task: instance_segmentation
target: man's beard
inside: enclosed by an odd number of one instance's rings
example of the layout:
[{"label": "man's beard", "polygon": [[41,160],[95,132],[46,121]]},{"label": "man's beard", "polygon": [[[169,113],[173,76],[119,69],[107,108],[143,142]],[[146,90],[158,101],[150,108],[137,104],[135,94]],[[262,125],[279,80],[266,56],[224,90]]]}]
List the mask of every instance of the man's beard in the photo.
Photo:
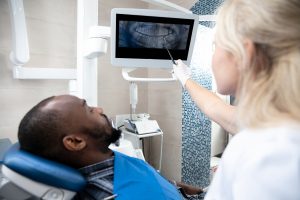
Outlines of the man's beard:
[{"label": "man's beard", "polygon": [[102,144],[106,144],[108,146],[113,143],[117,142],[120,139],[122,131],[114,128],[112,126],[111,129],[110,128],[109,132],[104,130],[100,127],[97,127],[89,132],[90,136],[91,136],[96,139],[100,141]]},{"label": "man's beard", "polygon": [[106,142],[109,144],[117,142],[120,138],[121,136],[122,131],[114,128],[112,128],[112,133],[109,135],[111,136],[106,138]]},{"label": "man's beard", "polygon": [[[96,139],[100,139],[100,141],[107,145],[109,145],[116,142],[120,139],[122,131],[114,128],[115,127],[109,126],[111,127],[104,127],[96,126],[96,127],[88,131],[90,135],[91,136]],[[107,124],[110,125],[111,123],[107,116],[104,114],[100,114],[105,117],[107,121]]]}]

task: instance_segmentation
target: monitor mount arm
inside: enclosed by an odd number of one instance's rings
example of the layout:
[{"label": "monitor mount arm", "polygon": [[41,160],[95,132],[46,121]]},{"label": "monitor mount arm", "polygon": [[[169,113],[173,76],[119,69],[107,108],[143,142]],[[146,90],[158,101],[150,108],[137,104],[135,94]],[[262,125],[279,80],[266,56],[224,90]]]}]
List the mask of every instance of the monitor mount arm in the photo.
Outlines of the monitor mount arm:
[{"label": "monitor mount arm", "polygon": [[176,79],[173,73],[171,71],[172,77],[173,78],[144,78],[132,77],[128,74],[131,72],[137,69],[138,68],[122,68],[122,75],[124,79],[130,82],[129,88],[130,94],[130,106],[131,104],[130,111],[130,116],[131,120],[133,119],[132,115],[135,114],[136,104],[137,106],[138,100],[138,88],[136,82],[166,82],[175,81]]},{"label": "monitor mount arm", "polygon": [[122,68],[122,75],[124,79],[130,82],[166,82],[175,81],[176,79],[173,74],[173,72],[171,72],[172,77],[170,78],[147,78],[133,77],[129,75],[129,73],[137,69],[138,68]]}]

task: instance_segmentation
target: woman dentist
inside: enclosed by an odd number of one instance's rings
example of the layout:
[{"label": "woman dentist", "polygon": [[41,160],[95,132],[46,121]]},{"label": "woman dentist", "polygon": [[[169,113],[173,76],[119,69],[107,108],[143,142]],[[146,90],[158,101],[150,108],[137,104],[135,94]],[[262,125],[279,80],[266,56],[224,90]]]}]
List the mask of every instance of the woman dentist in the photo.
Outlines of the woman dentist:
[{"label": "woman dentist", "polygon": [[[231,141],[224,152],[221,162],[205,199],[210,200],[214,199],[231,200],[252,200],[256,199],[271,200],[300,200],[300,194],[300,0],[226,0],[218,11],[215,40],[216,48],[213,58],[212,66],[217,85],[218,92],[225,95],[235,95],[237,107],[230,111],[233,115],[237,130],[242,130]],[[188,68],[179,60],[174,67],[174,73],[187,89],[190,82]],[[228,112],[225,108],[216,112]]]}]

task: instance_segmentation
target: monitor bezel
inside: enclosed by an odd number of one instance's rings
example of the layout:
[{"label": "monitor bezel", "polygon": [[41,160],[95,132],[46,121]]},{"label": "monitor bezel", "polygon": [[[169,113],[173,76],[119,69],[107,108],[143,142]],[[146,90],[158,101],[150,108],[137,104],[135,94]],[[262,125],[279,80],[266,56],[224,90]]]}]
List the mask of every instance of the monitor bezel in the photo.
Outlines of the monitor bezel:
[{"label": "monitor bezel", "polygon": [[[187,50],[187,57],[183,58],[177,55],[175,51],[170,50],[172,55],[175,60],[179,58],[182,59],[185,64],[189,65],[191,60],[197,29],[199,19],[197,15],[171,11],[158,10],[142,9],[116,8],[113,8],[111,12],[111,64],[115,66],[124,67],[137,68],[135,67],[158,68],[172,68],[172,62],[170,58],[166,56],[166,59],[156,59],[134,58],[123,58],[117,57],[117,44],[118,35],[117,22],[118,16],[126,17],[127,16],[130,20],[133,16],[137,22],[136,17],[141,17],[141,21],[146,18],[151,19],[161,21],[161,19],[168,20],[163,22],[165,23],[177,21],[189,21],[190,24],[192,24],[192,30],[190,34],[190,40],[189,47]],[[155,49],[156,52],[163,51],[167,51],[160,49]]]}]

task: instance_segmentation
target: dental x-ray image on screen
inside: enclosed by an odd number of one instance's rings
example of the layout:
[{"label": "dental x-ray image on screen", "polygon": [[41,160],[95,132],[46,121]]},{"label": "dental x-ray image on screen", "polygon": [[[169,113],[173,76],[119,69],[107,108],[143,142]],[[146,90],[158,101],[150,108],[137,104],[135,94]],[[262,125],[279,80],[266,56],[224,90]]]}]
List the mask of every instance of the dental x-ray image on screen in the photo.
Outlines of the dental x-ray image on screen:
[{"label": "dental x-ray image on screen", "polygon": [[138,67],[161,68],[172,68],[171,56],[174,60],[181,59],[187,64],[190,62],[194,44],[198,21],[198,16],[192,14],[188,14],[180,12],[142,9],[115,8],[112,10],[111,23],[111,61],[113,65],[125,67]]},{"label": "dental x-ray image on screen", "polygon": [[166,48],[176,50],[185,50],[186,48],[189,31],[189,25],[179,24],[174,24],[156,23],[150,22],[128,21],[120,21],[119,26],[119,47],[138,48],[152,48],[161,49]]}]

